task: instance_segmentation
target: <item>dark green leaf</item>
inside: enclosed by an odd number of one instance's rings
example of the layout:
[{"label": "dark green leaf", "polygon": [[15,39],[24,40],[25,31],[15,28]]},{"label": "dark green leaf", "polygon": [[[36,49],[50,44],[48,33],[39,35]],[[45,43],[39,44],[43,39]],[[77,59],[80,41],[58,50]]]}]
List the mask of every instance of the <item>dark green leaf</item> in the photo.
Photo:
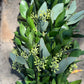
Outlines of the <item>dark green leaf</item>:
[{"label": "dark green leaf", "polygon": [[27,69],[27,72],[29,77],[34,79],[35,78],[35,74],[33,69]]},{"label": "dark green leaf", "polygon": [[53,7],[57,4],[58,0],[54,0],[53,5],[52,3],[52,7]]},{"label": "dark green leaf", "polygon": [[84,38],[84,35],[80,34],[73,34],[72,37],[77,38]]},{"label": "dark green leaf", "polygon": [[70,56],[75,57],[79,57],[81,54],[81,50],[79,48],[78,50],[72,51],[70,54]]},{"label": "dark green leaf", "polygon": [[28,58],[28,64],[30,68],[34,68],[34,59],[33,55],[30,55]]},{"label": "dark green leaf", "polygon": [[63,25],[65,14],[66,11],[64,10],[57,18],[55,22],[55,26],[58,27],[62,25]]},{"label": "dark green leaf", "polygon": [[33,10],[33,3],[29,8],[26,15],[28,17],[30,17]]}]

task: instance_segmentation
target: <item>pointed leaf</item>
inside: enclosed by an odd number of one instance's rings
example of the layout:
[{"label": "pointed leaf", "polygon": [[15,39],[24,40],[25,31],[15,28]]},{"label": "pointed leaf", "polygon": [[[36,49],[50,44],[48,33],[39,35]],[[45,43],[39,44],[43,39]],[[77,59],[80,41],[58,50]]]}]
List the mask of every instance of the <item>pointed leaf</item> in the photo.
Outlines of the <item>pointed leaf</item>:
[{"label": "pointed leaf", "polygon": [[34,59],[33,55],[30,55],[28,58],[28,64],[30,68],[34,68]]},{"label": "pointed leaf", "polygon": [[28,9],[28,5],[26,1],[22,0],[20,4],[20,13],[23,18],[26,19],[26,14]]},{"label": "pointed leaf", "polygon": [[58,74],[62,73],[66,70],[69,65],[75,61],[76,61],[77,57],[68,57],[62,60],[61,61],[59,64],[59,71],[56,72],[56,74]]},{"label": "pointed leaf", "polygon": [[68,19],[68,21],[67,25],[71,25],[76,23],[82,19],[83,17],[84,19],[84,10],[83,10],[79,12],[70,17],[70,19]]},{"label": "pointed leaf", "polygon": [[10,54],[10,59],[14,62],[15,62],[16,56],[15,54],[11,53]]},{"label": "pointed leaf", "polygon": [[[52,8],[51,13],[51,17],[52,22],[53,24],[54,20],[56,20],[59,14],[62,13],[64,6],[64,4],[62,3],[60,3],[56,5]],[[58,9],[59,9],[59,10],[58,11]]]},{"label": "pointed leaf", "polygon": [[70,6],[66,11],[66,15],[67,19],[66,17],[67,20],[71,15],[72,14],[76,11],[77,6],[76,5],[76,0],[72,1],[72,2]]},{"label": "pointed leaf", "polygon": [[70,83],[71,84],[81,84],[81,80],[77,80]]},{"label": "pointed leaf", "polygon": [[21,45],[21,42],[19,38],[15,37],[15,38],[14,42],[18,45]]},{"label": "pointed leaf", "polygon": [[24,25],[22,24],[20,24],[20,34],[23,36],[25,36],[26,29]]},{"label": "pointed leaf", "polygon": [[56,82],[54,78],[52,81],[52,84],[56,84]]},{"label": "pointed leaf", "polygon": [[63,22],[65,15],[65,10],[60,14],[59,15],[57,18],[55,22],[55,26],[58,27],[62,25],[63,25],[64,20]]},{"label": "pointed leaf", "polygon": [[46,30],[48,26],[48,21],[44,22],[45,21],[40,21],[42,22],[38,23],[38,25],[37,29],[41,32],[47,31]]},{"label": "pointed leaf", "polygon": [[19,64],[25,65],[26,68],[29,68],[25,60],[22,56],[17,56],[16,58],[16,62],[21,63]]},{"label": "pointed leaf", "polygon": [[40,16],[40,14],[44,15],[42,14],[47,13],[47,3],[45,1],[40,8],[38,12],[38,16]]},{"label": "pointed leaf", "polygon": [[40,41],[40,50],[42,57],[45,56],[43,57],[48,57],[50,54],[47,48],[46,47],[45,43],[44,42],[43,38],[41,38]]}]

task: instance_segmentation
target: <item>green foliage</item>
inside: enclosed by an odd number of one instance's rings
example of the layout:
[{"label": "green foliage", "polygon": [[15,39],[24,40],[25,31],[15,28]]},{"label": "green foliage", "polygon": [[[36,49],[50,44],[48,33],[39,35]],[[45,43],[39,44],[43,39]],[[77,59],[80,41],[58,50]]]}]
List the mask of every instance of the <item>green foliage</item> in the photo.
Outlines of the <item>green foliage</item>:
[{"label": "green foliage", "polygon": [[81,82],[81,80],[76,80],[78,81],[74,81],[69,84],[80,84]]},{"label": "green foliage", "polygon": [[[62,3],[56,5],[52,8],[51,13],[51,17],[52,22],[53,24],[54,20],[56,20],[59,14],[62,13],[64,4]],[[58,9],[59,9],[59,10],[58,11]]]},{"label": "green foliage", "polygon": [[17,81],[16,84],[80,84],[81,81],[80,80],[69,83],[67,79],[68,75],[70,74],[69,69],[73,70],[71,66],[79,61],[75,60],[81,55],[84,55],[84,51],[81,50],[78,43],[74,38],[83,38],[84,36],[84,35],[78,33],[80,32],[76,29],[75,28],[77,24],[84,16],[84,10],[81,11],[77,13],[78,12],[75,12],[77,8],[76,4],[76,0],[74,0],[71,2],[70,2],[71,0],[30,0],[32,1],[27,3],[25,0],[22,0],[20,4],[20,8],[19,29],[20,30],[15,32],[15,36],[14,40],[13,40],[16,46],[14,49],[14,50],[16,50],[11,53],[10,54],[10,58],[12,61],[13,62],[12,67],[15,70],[19,72],[24,79],[23,82],[21,82]]},{"label": "green foliage", "polygon": [[26,14],[28,9],[28,5],[26,1],[22,0],[20,4],[20,13],[23,18],[26,19]]}]

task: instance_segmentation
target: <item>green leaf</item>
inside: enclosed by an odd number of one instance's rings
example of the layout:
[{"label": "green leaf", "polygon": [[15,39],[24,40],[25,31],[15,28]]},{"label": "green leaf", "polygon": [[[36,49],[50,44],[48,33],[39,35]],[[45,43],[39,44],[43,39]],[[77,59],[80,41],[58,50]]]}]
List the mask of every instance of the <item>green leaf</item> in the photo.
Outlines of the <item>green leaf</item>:
[{"label": "green leaf", "polygon": [[53,5],[52,3],[52,7],[56,5],[58,1],[59,0],[54,0]]},{"label": "green leaf", "polygon": [[19,38],[15,37],[14,41],[17,45],[21,45],[21,42]]},{"label": "green leaf", "polygon": [[71,84],[81,84],[81,80],[77,80],[70,83]]},{"label": "green leaf", "polygon": [[47,48],[46,47],[45,43],[44,42],[43,38],[41,38],[40,41],[40,49],[41,57],[44,57],[42,56],[46,57],[50,56],[50,54]]},{"label": "green leaf", "polygon": [[75,57],[79,57],[81,54],[81,50],[79,49],[76,50],[71,52],[70,55],[70,56]]},{"label": "green leaf", "polygon": [[26,1],[22,0],[20,4],[20,13],[23,18],[26,19],[26,14],[28,9],[28,5]]},{"label": "green leaf", "polygon": [[25,64],[26,62],[24,58],[20,56],[17,56],[16,58],[16,62],[20,63],[21,64]]},{"label": "green leaf", "polygon": [[68,19],[68,21],[67,25],[71,25],[76,23],[82,19],[83,17],[84,19],[84,10],[83,10],[79,12],[70,17],[70,19]]},{"label": "green leaf", "polygon": [[15,62],[16,56],[15,54],[11,53],[10,54],[10,59],[14,62]]},{"label": "green leaf", "polygon": [[33,3],[29,8],[26,15],[28,17],[30,17],[33,10]]},{"label": "green leaf", "polygon": [[81,51],[81,55],[84,55],[84,51]]},{"label": "green leaf", "polygon": [[25,47],[21,45],[21,49],[28,54],[29,54],[29,50]]},{"label": "green leaf", "polygon": [[69,26],[65,24],[60,28],[62,29],[69,30]]},{"label": "green leaf", "polygon": [[20,34],[23,36],[25,36],[26,29],[24,25],[22,24],[20,24]]},{"label": "green leaf", "polygon": [[37,30],[34,23],[33,19],[30,17],[29,18],[28,16],[27,21],[32,30],[37,31]]},{"label": "green leaf", "polygon": [[16,62],[21,63],[19,64],[25,65],[26,68],[29,68],[25,60],[22,56],[17,56],[16,58]]},{"label": "green leaf", "polygon": [[66,70],[69,65],[75,61],[76,61],[77,57],[68,57],[62,60],[61,61],[59,64],[59,71],[56,72],[56,74],[58,74],[62,73]]},{"label": "green leaf", "polygon": [[56,82],[54,78],[52,81],[52,84],[56,84]]},{"label": "green leaf", "polygon": [[35,78],[35,74],[33,69],[27,69],[27,72],[29,77],[34,79]]},{"label": "green leaf", "polygon": [[38,12],[38,16],[39,18],[40,14],[44,15],[42,14],[47,13],[47,3],[45,1],[40,8]]},{"label": "green leaf", "polygon": [[77,38],[84,38],[84,35],[80,34],[73,34],[72,37]]},{"label": "green leaf", "polygon": [[22,82],[18,81],[16,81],[16,84],[24,84]]},{"label": "green leaf", "polygon": [[79,44],[77,40],[75,40],[74,43],[74,49],[79,49]]},{"label": "green leaf", "polygon": [[48,26],[48,21],[44,22],[45,21],[42,21],[38,23],[38,25],[37,29],[41,32],[47,31],[46,30]]},{"label": "green leaf", "polygon": [[[56,5],[52,8],[51,13],[51,18],[53,24],[55,19],[56,20],[59,14],[62,13],[64,6],[64,4],[62,3],[60,3]],[[59,9],[59,10],[58,11],[58,9]]]},{"label": "green leaf", "polygon": [[34,68],[34,59],[33,55],[30,55],[28,58],[28,64],[30,68]]},{"label": "green leaf", "polygon": [[72,0],[65,0],[65,4],[67,4]]},{"label": "green leaf", "polygon": [[72,1],[73,2],[69,5],[71,6],[66,10],[66,18],[67,16],[66,20],[67,19],[75,12],[77,7],[76,4],[76,0]]},{"label": "green leaf", "polygon": [[60,14],[59,15],[56,20],[55,22],[55,26],[58,27],[62,25],[64,21],[63,22],[65,15],[65,10]]}]

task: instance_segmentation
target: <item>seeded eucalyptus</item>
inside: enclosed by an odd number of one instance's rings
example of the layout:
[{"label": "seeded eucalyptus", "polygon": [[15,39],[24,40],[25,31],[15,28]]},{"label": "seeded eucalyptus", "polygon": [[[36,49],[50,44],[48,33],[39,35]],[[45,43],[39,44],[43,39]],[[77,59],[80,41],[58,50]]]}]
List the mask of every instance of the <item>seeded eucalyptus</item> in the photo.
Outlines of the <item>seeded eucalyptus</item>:
[{"label": "seeded eucalyptus", "polygon": [[19,31],[16,31],[14,40],[13,40],[15,44],[15,48],[13,50],[11,54],[10,52],[10,57],[12,61],[12,68],[18,72],[21,76],[23,78],[23,82],[16,81],[18,82],[15,83],[20,84],[74,84],[81,83],[81,80],[80,80],[73,82],[68,82],[67,79],[68,75],[73,72],[73,69],[77,69],[77,67],[76,63],[79,62],[77,59],[79,56],[84,54],[84,51],[80,50],[78,42],[73,38],[79,38],[84,37],[84,35],[79,34],[79,33],[75,28],[78,23],[84,16],[84,10],[81,11],[77,13],[78,12],[75,12],[77,7],[76,6],[76,0],[71,1],[69,0],[32,0],[27,4],[26,0],[22,0],[20,4],[20,16],[18,16],[19,27]]}]

